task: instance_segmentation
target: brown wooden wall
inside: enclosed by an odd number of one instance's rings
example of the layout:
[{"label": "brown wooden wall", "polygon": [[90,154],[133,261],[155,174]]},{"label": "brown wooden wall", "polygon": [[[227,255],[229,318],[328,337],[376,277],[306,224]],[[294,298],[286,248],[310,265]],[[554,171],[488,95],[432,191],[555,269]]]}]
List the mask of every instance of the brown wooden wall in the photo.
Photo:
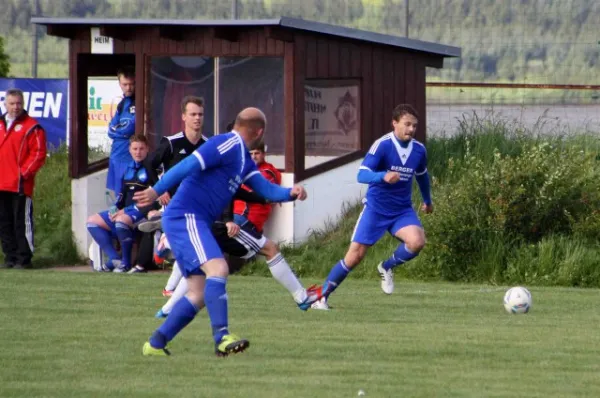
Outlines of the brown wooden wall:
[{"label": "brown wooden wall", "polygon": [[[152,56],[194,55],[215,56],[280,56],[284,58],[284,73],[286,170],[295,172],[299,181],[317,174],[324,168],[318,167],[305,172],[304,167],[304,109],[296,105],[304,104],[304,84],[306,79],[360,79],[362,131],[361,152],[340,157],[335,162],[341,164],[361,157],[375,139],[391,130],[391,112],[398,103],[409,103],[414,105],[420,115],[417,139],[425,141],[426,114],[425,83],[426,66],[442,67],[442,58],[374,44],[298,31],[255,27],[240,28],[180,27],[147,27],[132,28],[103,27],[100,33],[114,38],[114,55],[125,54],[135,55],[135,68],[137,73],[136,98],[136,116],[144,123],[136,123],[136,133],[144,133],[148,122],[145,94],[149,83],[149,63]],[[71,131],[71,143],[78,151],[71,151],[71,175],[77,177],[107,166],[101,162],[90,169],[87,164],[87,133],[83,127],[87,122],[86,102],[87,94],[86,77],[99,73],[104,73],[116,64],[109,59],[105,62],[96,57],[94,62],[83,62],[79,54],[90,54],[90,26],[85,26],[72,33],[69,46],[70,86],[70,98],[81,100],[72,103]]]}]

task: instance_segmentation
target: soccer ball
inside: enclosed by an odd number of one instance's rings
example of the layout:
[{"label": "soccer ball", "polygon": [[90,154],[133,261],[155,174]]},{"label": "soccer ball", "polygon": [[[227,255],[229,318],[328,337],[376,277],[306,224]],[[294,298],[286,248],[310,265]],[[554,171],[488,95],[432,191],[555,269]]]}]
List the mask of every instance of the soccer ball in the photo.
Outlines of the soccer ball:
[{"label": "soccer ball", "polygon": [[512,287],[505,293],[503,303],[504,303],[504,307],[507,312],[512,314],[527,313],[530,309],[532,305],[532,297],[530,292],[526,288],[522,287]]}]

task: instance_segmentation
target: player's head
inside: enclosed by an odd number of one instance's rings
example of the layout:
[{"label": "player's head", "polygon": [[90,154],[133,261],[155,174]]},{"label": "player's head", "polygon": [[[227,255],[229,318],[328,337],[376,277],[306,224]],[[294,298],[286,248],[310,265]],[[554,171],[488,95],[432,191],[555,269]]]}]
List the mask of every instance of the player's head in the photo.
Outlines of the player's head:
[{"label": "player's head", "polygon": [[14,88],[6,91],[5,100],[4,99],[7,114],[10,118],[15,119],[19,117],[23,113],[24,109],[24,97],[23,92],[19,89]]},{"label": "player's head", "polygon": [[204,102],[203,98],[195,96],[185,96],[182,100],[181,105],[182,119],[184,123],[186,131],[200,132],[202,129],[204,121]]},{"label": "player's head", "polygon": [[149,149],[149,146],[147,137],[143,135],[138,135],[134,134],[129,141],[129,151],[134,161],[139,162],[143,161],[147,157]]},{"label": "player's head", "polygon": [[413,138],[416,133],[416,129],[418,122],[418,113],[410,104],[400,104],[393,110],[392,119],[392,124],[394,129],[394,133],[397,138],[402,141],[408,141]]},{"label": "player's head", "polygon": [[259,165],[265,162],[265,145],[263,140],[258,140],[251,145],[249,149],[252,158],[256,165]]},{"label": "player's head", "polygon": [[241,134],[247,146],[251,147],[255,142],[261,139],[266,128],[266,117],[260,109],[251,107],[242,110],[237,116],[235,122],[234,129]]},{"label": "player's head", "polygon": [[131,68],[123,68],[118,70],[117,75],[120,87],[123,93],[124,97],[129,97],[133,96],[135,89],[135,74]]}]

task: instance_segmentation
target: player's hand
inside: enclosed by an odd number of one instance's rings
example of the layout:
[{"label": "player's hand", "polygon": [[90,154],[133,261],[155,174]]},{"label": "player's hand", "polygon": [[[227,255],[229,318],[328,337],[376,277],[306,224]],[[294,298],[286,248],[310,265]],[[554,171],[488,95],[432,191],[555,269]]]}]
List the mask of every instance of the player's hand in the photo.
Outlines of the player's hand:
[{"label": "player's hand", "polygon": [[239,225],[231,221],[226,223],[227,233],[230,238],[232,238],[236,236],[239,233],[240,229]]},{"label": "player's hand", "polygon": [[430,205],[424,204],[423,204],[421,208],[421,209],[424,213],[428,214],[433,212],[433,204],[428,204]]},{"label": "player's hand", "polygon": [[398,172],[393,171],[389,171],[385,174],[384,179],[384,181],[389,184],[393,184],[397,183],[400,179],[400,173]]},{"label": "player's hand", "polygon": [[298,200],[304,201],[307,197],[307,193],[303,186],[301,185],[294,185],[291,190],[290,195]]},{"label": "player's hand", "polygon": [[160,205],[165,206],[170,202],[171,198],[169,192],[165,192],[165,193],[161,195],[158,199],[158,201]]},{"label": "player's hand", "polygon": [[134,193],[133,199],[136,203],[139,208],[149,206],[153,204],[156,200],[158,196],[155,190],[151,186],[145,190]]}]

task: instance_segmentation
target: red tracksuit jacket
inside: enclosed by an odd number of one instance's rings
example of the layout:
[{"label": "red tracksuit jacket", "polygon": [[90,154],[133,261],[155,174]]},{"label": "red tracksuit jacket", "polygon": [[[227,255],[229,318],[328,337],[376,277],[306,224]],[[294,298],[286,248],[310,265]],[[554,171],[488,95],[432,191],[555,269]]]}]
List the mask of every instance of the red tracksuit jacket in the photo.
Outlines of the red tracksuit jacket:
[{"label": "red tracksuit jacket", "polygon": [[35,174],[44,164],[46,160],[46,139],[44,129],[24,111],[21,116],[14,121],[8,130],[4,114],[0,118],[0,191],[22,193],[30,197],[33,195]]}]

